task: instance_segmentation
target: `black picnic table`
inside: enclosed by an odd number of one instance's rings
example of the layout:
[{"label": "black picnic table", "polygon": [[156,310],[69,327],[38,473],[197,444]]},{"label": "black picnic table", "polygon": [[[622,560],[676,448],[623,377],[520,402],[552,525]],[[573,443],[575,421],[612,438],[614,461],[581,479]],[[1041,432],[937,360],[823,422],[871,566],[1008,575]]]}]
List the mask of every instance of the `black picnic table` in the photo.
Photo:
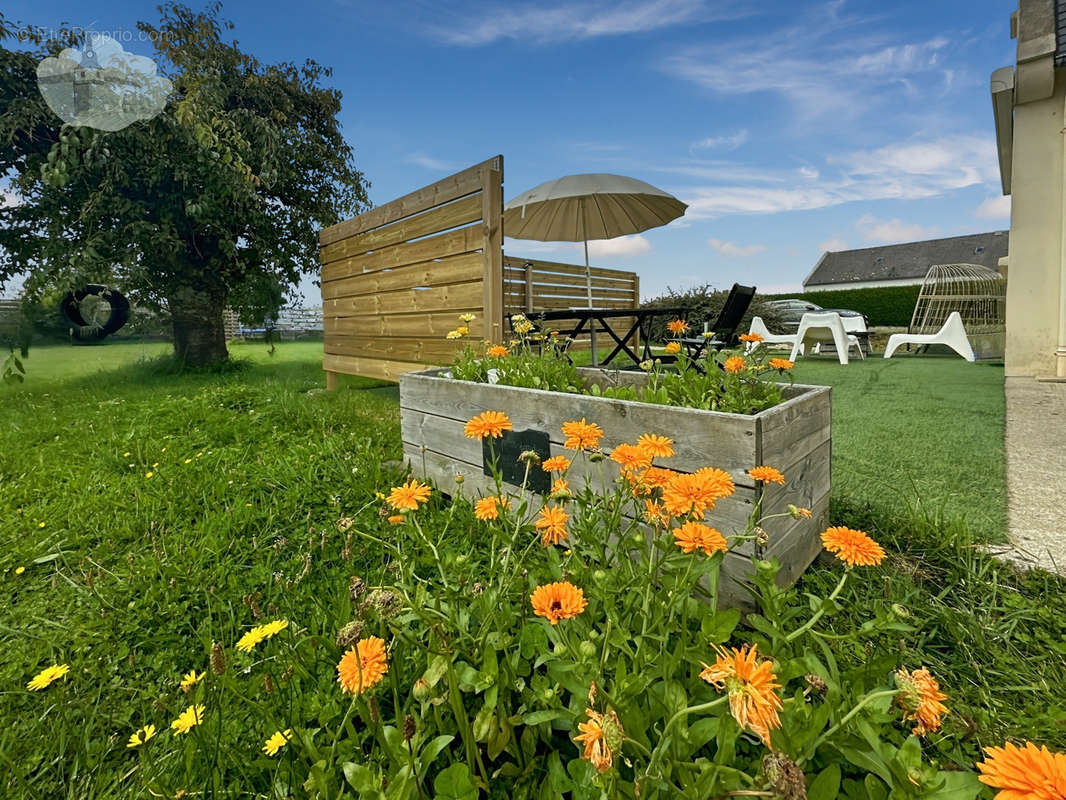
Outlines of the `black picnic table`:
[{"label": "black picnic table", "polygon": [[[529,312],[525,314],[526,318],[535,323],[545,323],[561,320],[577,320],[577,324],[563,333],[572,338],[582,333],[589,333],[594,343],[594,334],[602,330],[617,344],[601,363],[597,364],[595,348],[593,352],[593,365],[604,367],[620,354],[625,354],[637,367],[642,362],[652,358],[650,333],[652,322],[657,316],[668,316],[672,318],[683,318],[691,312],[685,308],[635,308],[621,309],[577,307],[573,308]],[[633,322],[625,333],[620,335],[611,324],[613,320],[632,318]],[[638,355],[628,344],[639,331],[642,343],[642,355]],[[690,341],[698,347],[702,343],[695,340],[684,340],[685,345],[692,355],[693,346],[689,345]]]}]

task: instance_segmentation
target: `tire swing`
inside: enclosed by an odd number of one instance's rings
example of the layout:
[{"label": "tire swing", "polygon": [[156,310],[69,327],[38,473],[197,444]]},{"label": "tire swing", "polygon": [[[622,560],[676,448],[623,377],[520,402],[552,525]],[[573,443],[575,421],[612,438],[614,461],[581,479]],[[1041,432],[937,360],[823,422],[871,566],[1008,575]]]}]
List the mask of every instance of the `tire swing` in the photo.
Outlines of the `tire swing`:
[{"label": "tire swing", "polygon": [[[67,294],[60,305],[60,312],[67,323],[72,341],[85,343],[99,341],[116,332],[126,324],[130,315],[130,305],[127,299],[119,292],[102,285],[90,284],[81,289]],[[88,303],[83,303],[88,298],[94,298]]]}]

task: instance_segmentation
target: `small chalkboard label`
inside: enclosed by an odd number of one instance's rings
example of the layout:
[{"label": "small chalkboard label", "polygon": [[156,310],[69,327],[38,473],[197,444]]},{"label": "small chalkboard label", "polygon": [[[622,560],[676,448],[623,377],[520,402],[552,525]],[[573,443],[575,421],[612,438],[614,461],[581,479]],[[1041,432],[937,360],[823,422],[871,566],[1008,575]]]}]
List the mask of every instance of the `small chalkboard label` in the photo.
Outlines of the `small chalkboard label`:
[{"label": "small chalkboard label", "polygon": [[522,452],[531,451],[536,452],[542,461],[550,457],[550,440],[546,432],[531,429],[519,431],[504,431],[502,437],[498,439],[487,437],[482,440],[483,460],[483,473],[488,476],[492,475],[494,462],[504,482],[521,487],[524,479],[526,488],[534,492],[545,494],[551,490],[551,476],[536,463],[529,465],[528,474],[526,462],[520,458]]}]

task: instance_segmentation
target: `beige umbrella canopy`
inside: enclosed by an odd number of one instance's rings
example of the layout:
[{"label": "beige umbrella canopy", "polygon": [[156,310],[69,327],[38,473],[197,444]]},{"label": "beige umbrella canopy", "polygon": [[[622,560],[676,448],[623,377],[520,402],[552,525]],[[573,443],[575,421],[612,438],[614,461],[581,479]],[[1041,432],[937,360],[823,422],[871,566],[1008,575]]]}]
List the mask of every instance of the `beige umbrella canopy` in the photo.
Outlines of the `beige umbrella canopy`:
[{"label": "beige umbrella canopy", "polygon": [[645,182],[625,176],[600,173],[566,176],[540,185],[513,198],[504,208],[504,233],[509,237],[542,241],[583,241],[585,245],[586,274],[589,305],[592,301],[588,254],[588,240],[599,240],[637,233],[663,225],[683,215],[687,206],[675,197]]}]

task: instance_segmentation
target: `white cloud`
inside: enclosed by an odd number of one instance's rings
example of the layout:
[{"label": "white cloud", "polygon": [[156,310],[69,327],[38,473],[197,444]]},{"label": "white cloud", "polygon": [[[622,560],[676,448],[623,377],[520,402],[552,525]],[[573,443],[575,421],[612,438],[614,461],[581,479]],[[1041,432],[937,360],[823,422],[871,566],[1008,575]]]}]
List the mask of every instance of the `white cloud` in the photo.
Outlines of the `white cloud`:
[{"label": "white cloud", "polygon": [[827,169],[803,168],[751,168],[740,165],[721,169],[687,164],[657,168],[661,171],[706,178],[710,183],[673,189],[689,206],[686,216],[692,219],[708,219],[736,213],[759,214],[818,209],[847,203],[889,199],[919,199],[936,197],[967,186],[998,184],[994,146],[992,138],[963,134],[943,136],[937,139],[901,142],[870,150],[859,150],[827,158]]},{"label": "white cloud", "polygon": [[409,154],[405,159],[406,162],[432,170],[441,171],[451,171],[457,168],[453,163],[428,155],[420,151]]},{"label": "white cloud", "polygon": [[975,211],[975,216],[980,219],[995,220],[1009,220],[1011,212],[1011,196],[1005,195],[987,198],[979,205]]},{"label": "white cloud", "polygon": [[823,241],[818,244],[818,247],[821,252],[837,252],[849,249],[849,243],[845,239],[835,236]]},{"label": "white cloud", "polygon": [[740,245],[733,242],[725,241],[715,238],[708,239],[709,246],[724,256],[731,258],[749,258],[760,254],[766,251],[767,247],[764,245],[755,244],[751,245]]},{"label": "white cloud", "polygon": [[880,220],[866,213],[856,223],[856,227],[863,235],[866,241],[872,243],[883,243],[890,244],[928,239],[935,236],[940,230],[935,227],[927,227],[917,223],[907,223],[900,219]]},{"label": "white cloud", "polygon": [[6,188],[0,188],[0,208],[14,207],[22,204],[22,200],[21,197],[11,190]]},{"label": "white cloud", "polygon": [[[646,254],[652,250],[651,242],[641,235],[637,234],[605,240],[589,241],[589,257],[634,256]],[[582,243],[579,247],[584,248]]]},{"label": "white cloud", "polygon": [[692,144],[692,149],[715,149],[734,150],[745,144],[749,139],[749,133],[747,129],[739,129],[735,133],[708,137]]},{"label": "white cloud", "polygon": [[586,0],[586,2],[559,3],[553,6],[534,3],[500,3],[490,6],[474,7],[469,14],[455,15],[428,26],[428,34],[453,45],[478,46],[506,39],[538,43],[569,41],[646,32],[679,25],[735,17],[747,13],[726,0],[717,3],[704,0],[623,0],[609,3]]},{"label": "white cloud", "polygon": [[942,55],[950,40],[942,35],[919,42],[900,42],[882,30],[874,19],[842,18],[838,14],[841,3],[830,3],[809,11],[803,24],[767,30],[761,27],[756,35],[724,39],[710,45],[685,49],[665,60],[661,67],[668,73],[720,94],[737,95],[763,92],[779,94],[790,103],[793,117],[809,121],[832,113],[838,121],[842,117],[853,117],[871,109],[884,109],[882,95],[894,92],[912,93],[914,79],[931,76],[938,85],[950,86]]}]

